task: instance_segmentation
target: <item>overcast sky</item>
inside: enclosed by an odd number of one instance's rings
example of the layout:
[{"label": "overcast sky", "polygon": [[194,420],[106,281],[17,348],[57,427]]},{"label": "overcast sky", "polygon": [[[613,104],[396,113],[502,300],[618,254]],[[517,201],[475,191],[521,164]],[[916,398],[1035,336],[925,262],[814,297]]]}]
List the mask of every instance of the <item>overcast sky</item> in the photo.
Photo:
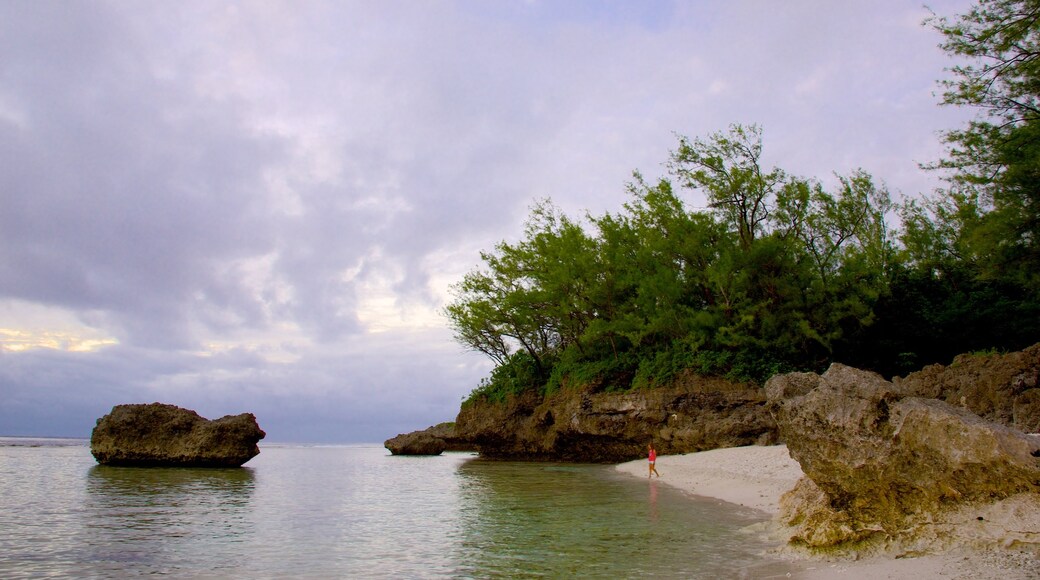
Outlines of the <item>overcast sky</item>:
[{"label": "overcast sky", "polygon": [[[937,132],[959,126],[969,113],[939,106],[937,83],[951,62],[938,48],[939,34],[920,24],[929,12],[915,0],[655,1],[320,1],[254,2],[7,0],[0,2],[0,435],[88,436],[96,420],[117,404],[160,401],[194,409],[207,418],[252,411],[272,442],[372,442],[455,418],[460,402],[490,370],[490,362],[456,344],[440,310],[451,297],[449,286],[479,264],[478,252],[503,239],[516,240],[534,199],[549,197],[573,217],[620,210],[633,169],[657,178],[678,134],[701,137],[738,122],[763,126],[766,164],[825,181],[862,166],[899,197],[932,191],[938,179],[917,167],[943,153]],[[965,12],[968,1],[938,0],[929,4],[939,15]]]}]

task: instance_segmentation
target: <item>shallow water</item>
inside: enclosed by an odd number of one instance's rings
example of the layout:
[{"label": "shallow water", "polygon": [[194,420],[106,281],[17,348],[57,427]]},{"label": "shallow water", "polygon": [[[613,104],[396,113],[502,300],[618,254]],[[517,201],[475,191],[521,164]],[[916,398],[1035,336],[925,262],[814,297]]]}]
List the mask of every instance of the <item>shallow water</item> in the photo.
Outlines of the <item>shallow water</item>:
[{"label": "shallow water", "polygon": [[97,466],[83,440],[39,441],[0,439],[0,578],[169,576],[198,578],[459,577],[620,577],[759,578],[784,577],[789,568],[759,555],[769,546],[742,528],[763,520],[765,514],[707,500],[693,499],[661,483],[618,474],[610,466],[487,462],[462,453],[433,457],[394,457],[378,446],[305,447],[268,445],[242,469],[146,469]]}]

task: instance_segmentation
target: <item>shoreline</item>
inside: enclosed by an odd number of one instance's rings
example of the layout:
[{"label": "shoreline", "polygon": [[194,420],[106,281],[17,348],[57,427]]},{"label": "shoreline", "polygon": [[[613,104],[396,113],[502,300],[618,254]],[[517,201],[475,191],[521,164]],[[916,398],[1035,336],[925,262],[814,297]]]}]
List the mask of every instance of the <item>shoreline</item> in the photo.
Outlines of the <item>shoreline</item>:
[{"label": "shoreline", "polygon": [[[845,558],[816,557],[785,548],[782,532],[783,526],[778,520],[780,497],[794,486],[804,474],[799,464],[790,457],[786,445],[727,448],[682,455],[659,455],[656,466],[661,476],[654,479],[691,495],[707,497],[762,511],[769,516],[776,535],[777,548],[768,557],[784,560],[802,569],[793,578],[808,580],[823,580],[831,578],[863,578],[896,579],[900,578],[943,579],[962,578],[1003,580],[1034,579],[1040,578],[1037,556],[1027,552],[980,550],[963,544],[939,553],[914,555],[884,555],[861,558],[855,554]],[[617,472],[647,479],[647,461],[642,459],[615,465]]]},{"label": "shoreline", "polygon": [[[709,497],[766,512],[772,516],[779,514],[779,498],[787,491],[804,475],[800,466],[788,453],[786,445],[754,446],[718,449],[682,455],[658,456],[657,467],[662,476],[655,479],[694,495]],[[646,477],[648,468],[646,459],[617,464],[616,469],[627,474]]]}]

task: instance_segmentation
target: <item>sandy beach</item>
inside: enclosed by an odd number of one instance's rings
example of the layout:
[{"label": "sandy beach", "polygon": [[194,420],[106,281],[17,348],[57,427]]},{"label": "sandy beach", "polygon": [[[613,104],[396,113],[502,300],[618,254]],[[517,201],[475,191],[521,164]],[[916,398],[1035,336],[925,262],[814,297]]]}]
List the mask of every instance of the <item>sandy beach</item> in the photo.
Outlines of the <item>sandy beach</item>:
[{"label": "sandy beach", "polygon": [[[773,517],[778,514],[780,497],[794,486],[803,473],[798,463],[790,457],[786,445],[773,446],[755,446],[714,450],[683,455],[659,456],[657,462],[660,482],[674,486],[689,494],[708,497],[760,510]],[[807,580],[822,580],[832,578],[883,579],[915,578],[1024,580],[1040,578],[1040,564],[1033,553],[1010,551],[979,551],[966,546],[956,547],[942,553],[913,556],[898,555],[860,559],[829,560],[808,558],[780,549],[784,538],[778,536],[778,551],[771,556],[796,562],[801,571],[795,577]],[[617,465],[617,471],[646,479],[648,468],[645,459]],[[1028,525],[1040,530],[1040,514],[1032,514]]]}]

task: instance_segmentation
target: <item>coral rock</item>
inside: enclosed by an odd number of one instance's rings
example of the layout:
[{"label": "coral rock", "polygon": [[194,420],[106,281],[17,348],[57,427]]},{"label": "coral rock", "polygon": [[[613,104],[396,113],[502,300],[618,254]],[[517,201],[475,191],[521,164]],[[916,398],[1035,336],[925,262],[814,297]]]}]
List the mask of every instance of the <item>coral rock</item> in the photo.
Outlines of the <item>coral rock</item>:
[{"label": "coral rock", "polygon": [[570,388],[545,396],[532,392],[520,393],[503,402],[477,400],[464,403],[455,423],[455,438],[476,447],[484,457],[500,459],[602,462],[626,461],[645,456],[647,443],[654,440],[659,454],[685,453],[725,447],[776,443],[776,424],[767,409],[765,392],[756,386],[690,375],[675,386],[625,392],[598,392],[593,388]]},{"label": "coral rock", "polygon": [[783,510],[790,523],[801,526],[794,539],[816,548],[864,540],[874,536],[895,537],[932,518],[935,513],[969,502],[998,500],[1022,493],[1040,493],[1040,458],[1036,458],[1037,440],[1003,425],[982,419],[969,411],[938,400],[907,396],[903,390],[876,374],[836,364],[814,382],[803,373],[773,377],[766,387],[781,436],[813,485],[804,484],[787,498]]},{"label": "coral rock", "polygon": [[91,436],[91,451],[96,460],[102,465],[134,466],[238,467],[259,454],[258,441],[266,435],[259,427],[254,416],[250,412],[209,421],[193,411],[165,403],[117,405],[111,412],[98,420]]},{"label": "coral rock", "polygon": [[394,455],[439,455],[448,447],[443,439],[432,435],[425,430],[406,434],[401,434],[386,441],[383,445]]}]

